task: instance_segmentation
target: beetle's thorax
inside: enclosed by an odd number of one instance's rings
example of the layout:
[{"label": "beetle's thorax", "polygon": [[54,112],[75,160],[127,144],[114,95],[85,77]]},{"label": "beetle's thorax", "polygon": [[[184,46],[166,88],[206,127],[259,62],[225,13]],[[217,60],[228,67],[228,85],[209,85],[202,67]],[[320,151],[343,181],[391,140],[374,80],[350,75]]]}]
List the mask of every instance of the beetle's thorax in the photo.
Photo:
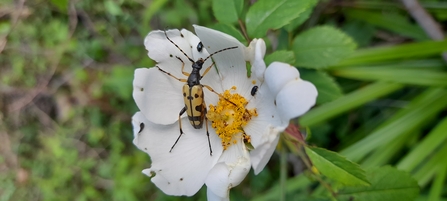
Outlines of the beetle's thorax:
[{"label": "beetle's thorax", "polygon": [[200,68],[193,68],[193,69],[187,80],[188,87],[189,86],[191,87],[195,85],[200,85],[200,81],[201,77],[200,72]]},{"label": "beetle's thorax", "polygon": [[193,63],[192,68],[192,70],[188,78],[187,82],[188,86],[192,87],[192,86],[196,85],[200,85],[200,78],[201,80],[200,70],[201,70],[204,63],[204,61],[201,57],[200,59]]}]

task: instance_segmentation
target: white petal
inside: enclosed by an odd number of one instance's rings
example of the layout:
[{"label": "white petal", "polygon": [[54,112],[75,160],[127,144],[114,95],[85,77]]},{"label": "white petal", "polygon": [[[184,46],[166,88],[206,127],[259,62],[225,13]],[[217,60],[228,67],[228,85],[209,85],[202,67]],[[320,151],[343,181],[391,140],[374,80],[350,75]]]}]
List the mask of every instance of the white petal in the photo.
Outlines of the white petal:
[{"label": "white petal", "polygon": [[279,140],[279,135],[277,135],[277,136],[273,141],[263,144],[250,152],[251,161],[254,172],[256,175],[260,173],[268,162],[273,154]]},{"label": "white petal", "polygon": [[223,197],[221,197],[216,194],[211,190],[208,187],[207,192],[207,200],[210,201],[227,201],[231,200],[229,198],[229,196]]},{"label": "white petal", "polygon": [[205,182],[208,188],[208,191],[212,191],[216,195],[223,198],[228,197],[230,189],[240,184],[248,173],[250,169],[250,161],[249,154],[241,138],[236,145],[233,145],[223,152],[221,157],[218,162],[209,173],[209,174]]},{"label": "white petal", "polygon": [[150,69],[144,68],[137,68],[139,69],[135,69],[134,73],[133,86],[133,97],[135,101],[137,106],[141,109],[140,107],[145,107],[146,91],[145,93],[146,88],[146,84],[147,80],[146,78],[148,75],[150,71]]},{"label": "white petal", "polygon": [[275,103],[274,97],[271,93],[269,89],[266,85],[261,85],[257,95],[251,101],[249,105],[253,104],[257,108],[258,116],[253,118],[244,128],[244,131],[251,136],[251,142],[255,149],[250,152],[251,161],[255,174],[261,172],[269,160],[274,151],[279,139],[279,134],[286,128],[290,121],[283,121],[278,112],[276,108]]},{"label": "white petal", "polygon": [[212,57],[214,61],[222,81],[222,85],[223,89],[229,89],[233,86],[237,86],[238,90],[243,93],[241,95],[245,96],[249,95],[251,90],[252,84],[248,80],[247,76],[246,63],[244,57],[244,52],[245,46],[236,39],[229,35],[215,30],[200,26],[194,24],[194,27],[198,37],[199,37],[203,44],[210,54],[225,48],[234,47],[238,47],[235,49],[230,49],[216,54]]},{"label": "white petal", "polygon": [[[196,61],[200,58],[204,59],[209,56],[209,55],[208,51],[204,48],[199,52],[197,48],[198,44],[201,42],[199,38],[194,34],[188,30],[184,29],[182,29],[181,32],[189,43],[191,48],[192,55],[193,55],[192,59],[195,61]],[[212,64],[211,60],[209,61],[207,61],[206,65],[208,66]]]},{"label": "white petal", "polygon": [[134,138],[134,142],[135,144],[135,140],[138,138],[139,134],[140,133],[144,130],[145,126],[145,123],[147,120],[144,115],[140,112],[136,112],[133,116],[132,118],[132,122]]},{"label": "white petal", "polygon": [[151,121],[158,124],[171,124],[177,121],[179,113],[184,106],[184,102],[182,94],[182,87],[184,83],[178,81],[161,72],[156,68],[147,69],[141,68],[135,70],[133,85],[133,96],[138,107],[145,116],[147,118]]},{"label": "white petal", "polygon": [[251,71],[252,75],[262,82],[264,81],[264,73],[266,69],[266,66],[264,61],[264,57],[266,49],[266,47],[265,43],[263,39],[254,39],[250,44],[250,45],[247,49],[248,53],[245,54],[253,54],[249,61],[250,61],[251,65]]},{"label": "white petal", "polygon": [[244,127],[244,131],[251,136],[251,141],[252,145],[256,148],[262,144],[271,141],[275,138],[277,133],[272,135],[271,130],[276,128],[277,129],[285,129],[289,123],[288,121],[282,121],[282,120],[276,108],[275,103],[274,97],[267,86],[265,85],[261,85],[255,97],[251,99],[247,107],[249,109],[256,108],[258,116],[252,118],[252,120]]},{"label": "white petal", "polygon": [[181,52],[183,51],[187,56],[193,60],[191,51],[192,47],[190,43],[187,38],[176,29],[166,31],[168,37],[180,48],[178,48],[167,39],[164,32],[159,30],[151,31],[146,37],[144,41],[145,46],[148,51],[148,56],[152,59],[156,61],[158,66],[164,70],[179,78],[185,78],[185,75],[183,75],[181,70],[182,66],[182,62],[175,57],[180,57],[184,64],[184,72],[191,72],[192,62]]},{"label": "white petal", "polygon": [[132,121],[134,128],[134,139],[133,143],[140,149],[146,152],[150,155],[152,163],[151,167],[142,172],[148,175],[156,175],[150,180],[165,193],[171,195],[183,195],[190,196],[195,194],[203,185],[208,174],[211,169],[217,162],[222,152],[221,142],[213,130],[210,129],[210,134],[211,146],[214,154],[210,156],[208,140],[205,129],[195,129],[188,123],[186,119],[183,119],[183,130],[185,133],[180,139],[172,151],[169,151],[179,135],[179,128],[178,124],[169,125],[165,126],[152,123],[146,119],[142,113],[138,112],[133,116]]},{"label": "white petal", "polygon": [[293,80],[295,80],[299,79],[299,73],[297,69],[289,64],[280,62],[272,62],[267,68],[265,72],[265,82],[268,86],[272,92],[274,96],[288,83]]},{"label": "white petal", "polygon": [[264,39],[259,39],[255,38],[250,42],[249,46],[244,49],[244,52],[245,60],[250,62],[251,64],[255,60],[255,56],[256,52],[260,53],[260,57],[264,57],[266,50],[266,46],[264,41],[262,40]]},{"label": "white petal", "polygon": [[306,112],[315,104],[318,93],[316,87],[311,83],[307,81],[301,80],[297,80],[289,83],[279,92],[276,98],[277,108],[279,113],[284,121],[287,121],[293,118],[300,116]]}]

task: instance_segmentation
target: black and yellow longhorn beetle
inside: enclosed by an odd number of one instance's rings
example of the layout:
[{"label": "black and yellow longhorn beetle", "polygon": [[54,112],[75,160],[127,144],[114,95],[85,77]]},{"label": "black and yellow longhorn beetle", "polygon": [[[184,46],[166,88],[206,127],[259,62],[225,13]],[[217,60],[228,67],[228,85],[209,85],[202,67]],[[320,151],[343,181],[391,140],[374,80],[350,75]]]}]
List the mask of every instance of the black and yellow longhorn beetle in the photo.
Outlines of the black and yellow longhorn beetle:
[{"label": "black and yellow longhorn beetle", "polygon": [[[181,116],[186,112],[191,125],[196,129],[202,129],[204,120],[205,120],[206,132],[208,139],[209,147],[210,151],[210,155],[212,155],[211,143],[210,142],[208,127],[208,120],[206,117],[207,110],[204,98],[203,86],[219,96],[222,96],[213,90],[210,86],[201,84],[200,81],[211,69],[214,63],[207,67],[202,75],[200,75],[200,71],[205,61],[215,54],[223,51],[237,48],[237,46],[225,48],[217,51],[211,54],[204,59],[200,58],[196,61],[192,59],[176,44],[170,39],[165,31],[165,35],[167,39],[181,51],[188,59],[192,64],[192,69],[191,73],[185,72],[184,69],[185,64],[181,58],[177,56],[176,57],[182,64],[182,74],[189,77],[185,79],[178,78],[166,71],[157,66],[158,69],[169,76],[182,82],[186,82],[182,89],[184,100],[185,106],[180,112],[178,117],[180,134],[179,136],[169,151],[171,152],[183,134],[182,126],[181,121]],[[203,45],[201,41],[197,46],[197,50],[200,52],[202,51]],[[184,36],[181,34],[182,38]]]}]

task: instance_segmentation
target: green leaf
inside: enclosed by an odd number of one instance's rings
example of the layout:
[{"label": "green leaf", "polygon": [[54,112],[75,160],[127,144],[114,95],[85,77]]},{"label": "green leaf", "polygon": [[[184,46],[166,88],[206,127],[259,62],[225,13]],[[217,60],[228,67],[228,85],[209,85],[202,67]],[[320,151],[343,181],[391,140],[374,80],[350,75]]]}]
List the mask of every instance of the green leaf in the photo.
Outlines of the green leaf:
[{"label": "green leaf", "polygon": [[321,173],[329,178],[339,182],[345,185],[352,186],[366,186],[370,185],[365,175],[365,170],[361,169],[359,165],[352,162],[348,160],[342,156],[334,152],[325,149],[313,147],[305,147],[306,152],[313,164]]},{"label": "green leaf", "polygon": [[343,96],[342,90],[341,89],[339,85],[335,81],[332,76],[322,71],[309,70],[305,71],[300,71],[302,80],[306,80],[312,82],[316,87],[318,91],[317,104],[320,104],[332,101],[337,99]]},{"label": "green leaf", "polygon": [[341,60],[352,54],[356,46],[355,42],[347,35],[335,28],[327,26],[322,26],[320,27],[313,28],[302,33],[295,38],[293,44],[293,50],[295,54],[296,61],[295,63],[297,67],[323,68],[335,64]]},{"label": "green leaf", "polygon": [[375,151],[368,155],[361,163],[362,167],[368,168],[375,167],[379,167],[390,163],[392,159],[402,151],[402,149],[405,149],[408,143],[408,139],[410,139],[418,132],[414,132],[408,131],[410,132],[405,132],[394,140],[387,141],[383,143],[383,144],[377,147]]},{"label": "green leaf", "polygon": [[428,40],[429,38],[425,32],[418,25],[412,24],[407,20],[410,18],[405,17],[395,14],[391,14],[384,12],[374,12],[362,10],[355,10],[351,9],[344,12],[348,18],[352,18],[366,22],[369,24],[377,26],[388,30],[397,33],[397,34],[419,40]]},{"label": "green leaf", "polygon": [[67,12],[68,4],[68,0],[51,0],[50,2],[57,7],[60,11],[65,12]]},{"label": "green leaf", "polygon": [[242,0],[213,0],[212,3],[212,8],[214,15],[217,18],[218,22],[231,24],[237,22],[239,18],[239,16],[242,10],[244,1]]},{"label": "green leaf", "polygon": [[292,65],[295,61],[295,58],[293,52],[289,51],[281,50],[280,51],[276,51],[271,54],[267,55],[264,60],[267,66],[271,64],[271,63],[275,61],[287,63]]},{"label": "green leaf", "polygon": [[131,84],[134,71],[134,69],[128,68],[121,66],[118,65],[113,67],[111,74],[107,77],[107,79],[103,81],[104,85],[104,88],[110,92],[110,93],[114,93],[116,96],[121,98],[125,100],[129,100],[131,99],[132,89]]},{"label": "green leaf", "polygon": [[282,27],[290,23],[294,19],[300,16],[305,10],[309,8],[311,0],[259,0],[251,6],[246,16],[246,24],[248,35],[251,37],[264,37],[268,29],[277,29]]},{"label": "green leaf", "polygon": [[342,26],[342,30],[351,37],[352,37],[359,46],[368,46],[371,42],[373,39],[374,35],[376,32],[376,30],[373,25],[361,21],[353,20],[352,21],[348,21]]},{"label": "green leaf", "polygon": [[354,200],[365,201],[379,201],[414,200],[418,196],[419,192],[419,187],[417,183],[408,173],[387,166],[385,167],[379,168],[367,171],[367,178],[370,182],[372,186],[362,187],[346,187],[342,189],[338,192],[337,200],[344,201]]},{"label": "green leaf", "polygon": [[271,185],[270,184],[271,188],[261,194],[258,195],[254,197],[251,201],[266,201],[277,200],[280,194],[280,191],[283,190],[288,194],[293,193],[299,191],[305,191],[312,182],[305,174],[300,174],[296,176],[287,180],[285,187],[285,189],[281,189],[281,186],[278,184]]},{"label": "green leaf", "polygon": [[413,174],[414,178],[418,181],[418,184],[422,187],[426,186],[432,179],[435,175],[437,170],[440,163],[440,161],[445,161],[445,153],[447,153],[447,146],[441,146],[436,152],[429,156],[429,158],[422,163],[421,162],[421,166],[416,169]]},{"label": "green leaf", "polygon": [[336,100],[322,105],[316,108],[312,109],[300,118],[299,121],[300,125],[305,126],[313,126],[325,121],[333,117],[360,106],[368,102],[393,92],[403,87],[403,85],[395,83],[390,83],[378,82],[359,89]]},{"label": "green leaf", "polygon": [[309,18],[312,13],[313,9],[318,2],[317,0],[312,0],[309,5],[309,8],[308,8],[303,12],[296,18],[293,20],[287,25],[284,28],[289,32],[293,31],[295,29],[301,25]]},{"label": "green leaf", "polygon": [[6,34],[11,30],[11,26],[10,22],[0,22],[0,35]]},{"label": "green leaf", "polygon": [[409,154],[408,154],[400,161],[396,167],[399,169],[407,171],[411,171],[419,164],[427,158],[440,146],[444,144],[447,140],[447,116],[426,136],[424,138],[421,142],[417,144],[417,146],[412,149]]},{"label": "green leaf", "polygon": [[333,74],[337,76],[360,80],[385,81],[390,81],[399,83],[408,84],[430,86],[447,86],[447,73],[443,72],[438,72],[430,70],[416,69],[403,69],[364,67],[359,67],[357,68],[343,68],[333,71]]},{"label": "green leaf", "polygon": [[[379,69],[388,69],[392,68],[401,69],[405,68],[412,69],[417,69],[421,70],[421,69],[433,71],[437,71],[441,72],[444,71],[446,65],[445,61],[440,58],[438,59],[431,59],[413,60],[393,61],[380,63],[376,64],[356,65],[355,67],[367,67]],[[340,69],[338,68],[332,68],[332,67],[329,69]]]},{"label": "green leaf", "polygon": [[442,52],[447,51],[447,40],[442,41],[432,41],[422,42],[386,47],[378,47],[370,48],[359,50],[337,64],[337,67],[353,65],[360,65],[371,64],[390,60],[403,59],[412,59],[430,56],[441,54]]},{"label": "green leaf", "polygon": [[447,160],[442,160],[437,166],[437,171],[436,176],[434,179],[434,181],[430,189],[429,197],[428,201],[439,201],[442,197],[445,186],[444,185],[445,180],[447,177]]},{"label": "green leaf", "polygon": [[[141,24],[150,24],[150,22],[153,16],[159,11],[160,11],[165,4],[168,3],[168,0],[152,0],[150,6],[147,6],[142,12],[141,20]],[[139,28],[139,32],[142,36],[143,35],[147,34],[150,30],[149,27],[151,26],[142,26],[140,27]]]},{"label": "green leaf", "polygon": [[104,6],[107,12],[111,15],[118,16],[123,14],[123,13],[120,6],[118,4],[111,0],[104,2]]},{"label": "green leaf", "polygon": [[341,154],[354,161],[359,161],[371,152],[387,142],[395,139],[408,132],[413,131],[423,125],[426,120],[432,117],[447,107],[447,90],[440,88],[430,88],[425,91],[414,99],[403,109],[390,118],[367,136],[349,147],[341,151]]}]

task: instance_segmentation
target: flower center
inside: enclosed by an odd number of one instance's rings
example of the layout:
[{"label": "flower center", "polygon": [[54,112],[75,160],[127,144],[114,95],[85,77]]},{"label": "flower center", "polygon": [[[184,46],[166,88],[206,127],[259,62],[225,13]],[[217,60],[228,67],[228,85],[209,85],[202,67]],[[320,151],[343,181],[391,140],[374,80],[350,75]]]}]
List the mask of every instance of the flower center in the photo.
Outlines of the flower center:
[{"label": "flower center", "polygon": [[257,108],[248,110],[244,107],[249,103],[244,97],[236,93],[230,93],[231,90],[235,91],[236,87],[234,85],[230,90],[224,90],[226,91],[221,95],[218,102],[216,106],[210,104],[209,109],[206,116],[212,123],[212,127],[215,128],[217,135],[221,138],[222,142],[223,149],[225,150],[233,144],[235,144],[241,139],[246,143],[250,143],[250,136],[244,132],[243,127],[251,120],[252,116],[258,116],[256,109]]}]

